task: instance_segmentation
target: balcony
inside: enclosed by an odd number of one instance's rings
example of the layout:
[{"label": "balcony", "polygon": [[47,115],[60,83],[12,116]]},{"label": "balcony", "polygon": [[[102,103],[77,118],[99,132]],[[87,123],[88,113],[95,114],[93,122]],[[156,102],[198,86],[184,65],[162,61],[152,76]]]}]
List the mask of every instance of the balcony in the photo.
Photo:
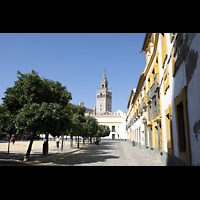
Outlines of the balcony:
[{"label": "balcony", "polygon": [[155,94],[155,86],[154,88],[155,84],[153,83],[150,89],[150,94],[151,100]]},{"label": "balcony", "polygon": [[133,121],[133,116],[130,121],[130,127],[132,125]]},{"label": "balcony", "polygon": [[150,94],[148,93],[151,91],[148,91],[147,94],[147,103],[151,101],[150,97],[149,99]]},{"label": "balcony", "polygon": [[142,112],[141,105],[142,104],[139,104],[138,111],[138,115],[140,116]]},{"label": "balcony", "polygon": [[144,97],[142,100],[142,108],[143,110],[146,106],[144,101]]},{"label": "balcony", "polygon": [[151,120],[151,116],[152,118],[151,113],[150,104],[148,104],[148,122],[152,121]]},{"label": "balcony", "polygon": [[160,105],[159,105],[157,100],[156,99],[155,97],[153,100],[152,98],[152,119],[154,119],[159,115],[160,111]]},{"label": "balcony", "polygon": [[156,109],[155,102],[156,102],[154,97],[152,100],[152,119],[155,119],[156,117]]}]

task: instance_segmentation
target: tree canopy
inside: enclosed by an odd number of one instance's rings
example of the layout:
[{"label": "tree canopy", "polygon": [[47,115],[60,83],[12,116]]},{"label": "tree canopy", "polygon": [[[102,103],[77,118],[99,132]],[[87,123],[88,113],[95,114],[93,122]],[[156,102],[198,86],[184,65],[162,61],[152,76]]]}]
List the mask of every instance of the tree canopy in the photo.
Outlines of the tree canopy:
[{"label": "tree canopy", "polygon": [[3,98],[3,104],[0,108],[0,133],[18,134],[19,133],[28,133],[33,135],[26,155],[29,156],[34,138],[37,133],[45,133],[47,136],[47,145],[48,143],[48,133],[53,136],[66,134],[70,134],[75,136],[90,137],[104,137],[110,134],[109,127],[99,125],[96,119],[90,116],[86,116],[84,115],[86,108],[81,106],[70,103],[68,102],[73,99],[71,93],[67,91],[66,86],[62,86],[60,82],[40,77],[33,69],[32,72],[23,74],[18,70],[17,75],[18,79],[14,82],[14,86],[6,89],[4,98]]},{"label": "tree canopy", "polygon": [[17,75],[18,80],[14,82],[14,86],[9,88],[5,92],[5,97],[1,99],[3,99],[3,104],[4,114],[2,114],[4,121],[4,126],[1,124],[2,130],[7,131],[5,128],[8,118],[6,112],[10,115],[13,119],[15,130],[15,134],[22,132],[27,133],[33,134],[35,136],[36,133],[50,133],[55,134],[64,131],[65,126],[68,121],[67,107],[69,102],[72,98],[71,93],[68,92],[66,86],[62,86],[61,82],[50,80],[45,78],[41,78],[34,70],[30,73],[22,74],[21,72],[17,71],[18,77]]}]

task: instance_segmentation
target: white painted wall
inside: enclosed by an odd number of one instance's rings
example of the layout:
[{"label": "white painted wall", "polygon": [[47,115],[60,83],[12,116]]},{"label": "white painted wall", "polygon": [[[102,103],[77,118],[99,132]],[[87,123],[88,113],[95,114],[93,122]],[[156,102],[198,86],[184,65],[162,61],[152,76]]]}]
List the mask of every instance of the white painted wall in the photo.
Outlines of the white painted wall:
[{"label": "white painted wall", "polygon": [[[108,139],[112,139],[112,134],[115,134],[115,139],[123,139],[123,140],[127,139],[126,126],[126,113],[122,112],[123,111],[119,110],[115,112],[113,117],[109,116],[95,116],[95,117],[99,123],[99,124],[104,125],[110,126],[109,127],[111,131],[109,136],[103,138]],[[112,132],[112,126],[116,126],[115,127],[116,132]],[[116,117],[115,118],[115,113],[118,116],[120,115],[122,117]]]},{"label": "white painted wall", "polygon": [[[187,86],[187,99],[188,103],[187,105],[188,113],[189,129],[190,139],[191,155],[192,165],[200,165],[200,139],[199,134],[195,135],[194,130],[195,123],[197,123],[200,119],[200,110],[198,104],[199,106],[200,94],[200,57],[200,34],[198,33],[197,33],[191,43],[189,49],[194,49],[195,52],[198,51],[198,55],[197,66],[190,81],[187,85],[186,74],[185,61],[180,65],[178,70],[176,73],[175,77],[172,77],[172,69],[171,62],[169,62],[170,83],[170,87],[167,92],[170,94],[165,96],[160,97],[162,98],[162,108],[164,112],[165,107],[165,103],[169,102],[168,97],[171,99],[172,122],[173,139],[174,155],[174,156],[179,157],[178,152],[178,142],[177,135],[176,118],[174,104],[174,98],[179,95],[184,86],[188,85]],[[165,120],[163,120],[163,124],[165,127]],[[200,133],[200,128],[199,126],[199,131],[196,131]],[[164,127],[164,132],[166,128]],[[163,116],[164,118],[164,114],[163,112]],[[171,46],[170,49],[171,51]]]},{"label": "white painted wall", "polygon": [[188,102],[188,112],[189,126],[190,138],[191,150],[192,164],[195,165],[200,165],[200,135],[200,126],[199,129],[197,132],[197,138],[195,135],[194,131],[195,123],[197,123],[200,119],[200,109],[199,105],[200,99],[200,33],[196,33],[191,43],[190,48],[195,50],[195,52],[198,51],[197,67],[196,68],[194,71],[193,76],[189,83],[188,84],[187,98]]}]

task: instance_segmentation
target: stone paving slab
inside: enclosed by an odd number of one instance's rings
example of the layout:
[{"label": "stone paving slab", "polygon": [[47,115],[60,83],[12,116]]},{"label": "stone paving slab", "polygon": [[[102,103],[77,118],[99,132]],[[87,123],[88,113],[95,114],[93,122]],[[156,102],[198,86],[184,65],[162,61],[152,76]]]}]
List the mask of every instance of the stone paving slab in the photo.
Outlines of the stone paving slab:
[{"label": "stone paving slab", "polygon": [[145,152],[144,152],[136,147],[134,147],[127,142],[125,141],[119,141],[116,140],[112,141],[104,141],[100,142],[100,145],[93,145],[69,155],[65,155],[45,163],[41,163],[41,165],[50,166],[163,166],[162,162],[156,157],[150,155]]},{"label": "stone paving slab", "polygon": [[130,166],[164,166],[164,165],[159,158],[156,157],[149,154],[142,150],[137,147],[131,145],[130,143],[126,142],[121,142],[122,147],[126,155],[128,162]]},{"label": "stone paving slab", "polygon": [[85,147],[81,144],[79,150],[74,143],[74,148],[70,149],[69,143],[65,142],[64,151],[62,152],[58,149],[56,147],[55,141],[49,141],[49,155],[42,155],[42,147],[43,141],[34,141],[33,151],[32,152],[29,161],[25,162],[22,162],[22,159],[25,154],[26,150],[28,146],[29,142],[16,142],[12,147],[11,143],[11,153],[6,155],[5,146],[0,143],[0,165],[6,165],[13,166],[20,165],[25,165],[62,166],[164,166],[160,159],[149,154],[133,146],[126,141],[110,140],[112,141],[104,141],[100,142],[100,145],[95,145],[85,144]]}]

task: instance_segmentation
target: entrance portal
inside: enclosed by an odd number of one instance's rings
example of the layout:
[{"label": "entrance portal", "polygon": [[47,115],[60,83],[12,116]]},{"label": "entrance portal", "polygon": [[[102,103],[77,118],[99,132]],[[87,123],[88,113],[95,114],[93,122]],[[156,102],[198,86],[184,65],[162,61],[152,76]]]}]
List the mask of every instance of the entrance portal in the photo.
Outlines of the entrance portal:
[{"label": "entrance portal", "polygon": [[116,139],[115,138],[115,134],[112,134],[112,140]]}]

